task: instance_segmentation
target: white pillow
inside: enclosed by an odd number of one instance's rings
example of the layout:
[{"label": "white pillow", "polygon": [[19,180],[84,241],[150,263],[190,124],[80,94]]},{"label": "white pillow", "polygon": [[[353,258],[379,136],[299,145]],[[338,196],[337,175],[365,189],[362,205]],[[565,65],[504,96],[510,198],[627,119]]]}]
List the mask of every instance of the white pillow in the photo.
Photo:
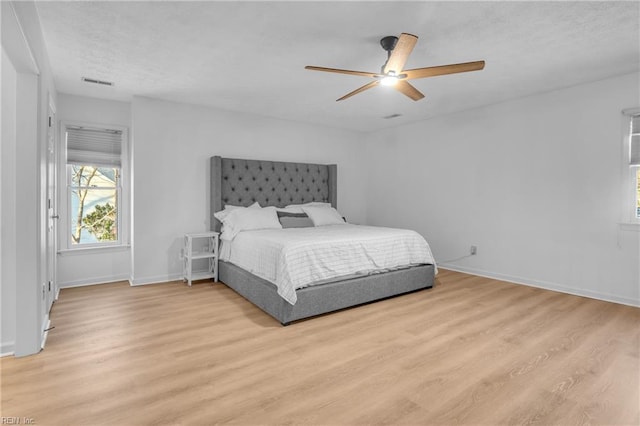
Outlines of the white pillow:
[{"label": "white pillow", "polygon": [[339,224],[344,224],[346,223],[340,214],[335,208],[322,206],[323,207],[315,206],[305,206],[301,208],[311,219],[316,227],[319,226]]},{"label": "white pillow", "polygon": [[285,211],[291,213],[304,213],[303,208],[304,207],[331,207],[331,203],[319,202],[308,202],[310,203],[300,204],[294,204],[286,206],[284,209],[280,209],[281,211]]},{"label": "white pillow", "polygon": [[[223,219],[232,211],[238,209],[242,209],[246,207],[241,206],[229,205],[225,205],[224,209],[218,212],[214,213],[214,217],[223,223]],[[258,208],[262,208],[261,207],[258,202],[254,202],[253,204],[246,208],[251,208],[253,209]]]},{"label": "white pillow", "polygon": [[[225,209],[230,209],[245,208],[245,207],[242,206],[228,205],[229,204],[225,205]],[[247,207],[246,208],[262,208],[259,203],[257,201]]]},{"label": "white pillow", "polygon": [[234,209],[221,220],[224,226],[221,239],[232,241],[239,232],[247,230],[270,229],[281,229],[282,227],[278,219],[275,207],[267,207],[265,208],[254,208]]}]

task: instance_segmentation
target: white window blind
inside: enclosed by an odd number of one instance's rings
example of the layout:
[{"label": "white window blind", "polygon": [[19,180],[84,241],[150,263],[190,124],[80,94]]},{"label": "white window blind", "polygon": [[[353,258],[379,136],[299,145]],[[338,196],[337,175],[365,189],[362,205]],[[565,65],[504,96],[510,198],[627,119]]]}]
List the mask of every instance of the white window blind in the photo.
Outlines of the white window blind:
[{"label": "white window blind", "polygon": [[122,137],[122,131],[118,130],[99,129],[83,127],[77,127],[67,126],[66,143],[67,164],[117,167],[121,167]]},{"label": "white window blind", "polygon": [[631,125],[629,153],[629,162],[630,166],[635,167],[640,167],[640,114],[631,116]]}]

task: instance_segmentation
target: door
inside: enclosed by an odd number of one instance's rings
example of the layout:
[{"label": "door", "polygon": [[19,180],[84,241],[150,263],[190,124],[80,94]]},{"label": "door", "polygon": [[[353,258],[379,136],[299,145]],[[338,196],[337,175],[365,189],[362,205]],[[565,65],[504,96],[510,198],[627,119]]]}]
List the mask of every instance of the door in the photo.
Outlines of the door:
[{"label": "door", "polygon": [[45,304],[46,314],[50,311],[57,294],[56,272],[57,268],[57,225],[58,221],[57,206],[57,165],[56,163],[57,155],[55,110],[51,98],[49,103],[47,143],[47,211],[48,215],[47,236],[47,279],[45,285]]}]

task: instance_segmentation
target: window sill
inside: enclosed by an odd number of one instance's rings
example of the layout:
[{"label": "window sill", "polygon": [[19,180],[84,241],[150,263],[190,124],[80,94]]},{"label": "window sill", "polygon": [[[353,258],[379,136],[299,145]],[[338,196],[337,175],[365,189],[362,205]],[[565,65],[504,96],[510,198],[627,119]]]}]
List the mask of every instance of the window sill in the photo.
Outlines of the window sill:
[{"label": "window sill", "polygon": [[127,244],[125,245],[119,245],[86,247],[79,248],[65,249],[58,250],[58,254],[63,256],[72,255],[93,254],[124,251],[128,251],[131,247],[131,246]]},{"label": "window sill", "polygon": [[628,222],[624,223],[619,223],[619,229],[623,231],[640,232],[640,222],[635,223],[631,222]]}]

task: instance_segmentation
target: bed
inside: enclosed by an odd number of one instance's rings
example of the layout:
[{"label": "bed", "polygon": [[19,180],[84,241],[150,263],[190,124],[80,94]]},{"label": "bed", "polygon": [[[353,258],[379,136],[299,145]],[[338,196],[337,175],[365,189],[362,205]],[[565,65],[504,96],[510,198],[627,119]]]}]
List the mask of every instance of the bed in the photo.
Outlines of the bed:
[{"label": "bed", "polygon": [[[295,290],[295,304],[291,304],[280,296],[276,285],[230,262],[221,260],[218,268],[219,280],[284,325],[299,320],[432,287],[435,273],[435,265],[425,264],[370,275],[350,276],[348,278]],[[221,223],[214,217],[214,213],[224,209],[225,205],[234,205],[247,207],[256,202],[263,206],[273,206],[281,208],[287,205],[314,202],[330,203],[332,207],[337,207],[337,165],[330,165],[224,158],[216,156],[210,159],[210,221],[212,230],[220,232]]]}]

